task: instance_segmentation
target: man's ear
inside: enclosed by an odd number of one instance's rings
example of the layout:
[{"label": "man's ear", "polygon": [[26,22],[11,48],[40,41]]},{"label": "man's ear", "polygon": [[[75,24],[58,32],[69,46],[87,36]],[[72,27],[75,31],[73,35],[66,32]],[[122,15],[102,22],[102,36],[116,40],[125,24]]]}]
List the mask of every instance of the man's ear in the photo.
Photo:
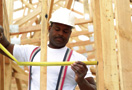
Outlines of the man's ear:
[{"label": "man's ear", "polygon": [[51,27],[50,25],[48,28],[48,33],[50,31]]}]

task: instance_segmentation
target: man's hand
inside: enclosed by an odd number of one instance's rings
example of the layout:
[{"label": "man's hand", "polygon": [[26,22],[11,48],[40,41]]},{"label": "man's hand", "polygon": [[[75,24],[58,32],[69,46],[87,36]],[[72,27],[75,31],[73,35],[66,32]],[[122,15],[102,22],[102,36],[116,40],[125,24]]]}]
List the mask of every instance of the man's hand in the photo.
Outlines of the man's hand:
[{"label": "man's hand", "polygon": [[[14,44],[12,44],[8,41],[4,35],[4,30],[2,26],[0,24],[0,42],[12,55],[13,53]],[[0,53],[4,55],[7,55],[1,50],[0,48]]]},{"label": "man's hand", "polygon": [[81,82],[84,78],[88,70],[88,69],[84,63],[80,61],[79,61],[75,62],[75,63],[71,65],[72,70],[75,72],[75,80],[77,83]]},{"label": "man's hand", "polygon": [[90,77],[84,78],[87,73],[88,69],[86,65],[82,62],[80,61],[79,61],[75,62],[75,63],[71,65],[72,70],[75,72],[75,80],[77,83],[80,89],[81,90],[98,90],[96,88],[96,84],[93,78],[94,77]]},{"label": "man's hand", "polygon": [[4,37],[3,29],[1,25],[0,26],[0,44],[1,42]]}]

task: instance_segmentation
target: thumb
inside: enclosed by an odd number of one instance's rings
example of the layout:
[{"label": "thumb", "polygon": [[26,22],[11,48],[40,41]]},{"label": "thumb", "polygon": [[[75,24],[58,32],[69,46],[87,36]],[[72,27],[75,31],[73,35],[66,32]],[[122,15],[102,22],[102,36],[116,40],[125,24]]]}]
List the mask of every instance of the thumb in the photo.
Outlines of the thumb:
[{"label": "thumb", "polygon": [[3,29],[3,28],[0,24],[0,40],[2,40],[4,36]]},{"label": "thumb", "polygon": [[4,32],[3,31],[3,28],[0,24],[0,33]]}]

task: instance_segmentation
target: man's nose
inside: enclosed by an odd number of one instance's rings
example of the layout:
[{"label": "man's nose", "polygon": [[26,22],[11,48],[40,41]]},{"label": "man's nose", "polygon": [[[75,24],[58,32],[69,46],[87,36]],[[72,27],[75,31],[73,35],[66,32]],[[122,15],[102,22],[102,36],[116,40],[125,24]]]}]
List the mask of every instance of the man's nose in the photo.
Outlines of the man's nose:
[{"label": "man's nose", "polygon": [[61,35],[63,35],[63,31],[60,30],[59,33],[59,35],[63,36]]}]

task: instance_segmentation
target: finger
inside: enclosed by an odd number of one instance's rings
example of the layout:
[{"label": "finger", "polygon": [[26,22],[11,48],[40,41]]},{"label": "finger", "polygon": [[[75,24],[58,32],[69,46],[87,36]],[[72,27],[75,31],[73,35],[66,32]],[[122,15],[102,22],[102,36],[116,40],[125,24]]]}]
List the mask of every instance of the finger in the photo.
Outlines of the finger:
[{"label": "finger", "polygon": [[[76,63],[74,64],[83,65],[83,66],[86,70],[87,68],[86,64],[80,61],[76,61],[78,62],[74,62]],[[81,67],[82,67],[82,66],[81,65]]]},{"label": "finger", "polygon": [[77,73],[77,71],[73,64],[72,63],[71,68],[75,73]]},{"label": "finger", "polygon": [[75,64],[74,65],[73,63],[72,68],[74,71],[75,72],[77,73],[78,71],[79,74],[84,73],[88,72],[86,71],[88,70],[84,68],[83,65]]},{"label": "finger", "polygon": [[3,28],[0,24],[0,31],[3,31]]}]

